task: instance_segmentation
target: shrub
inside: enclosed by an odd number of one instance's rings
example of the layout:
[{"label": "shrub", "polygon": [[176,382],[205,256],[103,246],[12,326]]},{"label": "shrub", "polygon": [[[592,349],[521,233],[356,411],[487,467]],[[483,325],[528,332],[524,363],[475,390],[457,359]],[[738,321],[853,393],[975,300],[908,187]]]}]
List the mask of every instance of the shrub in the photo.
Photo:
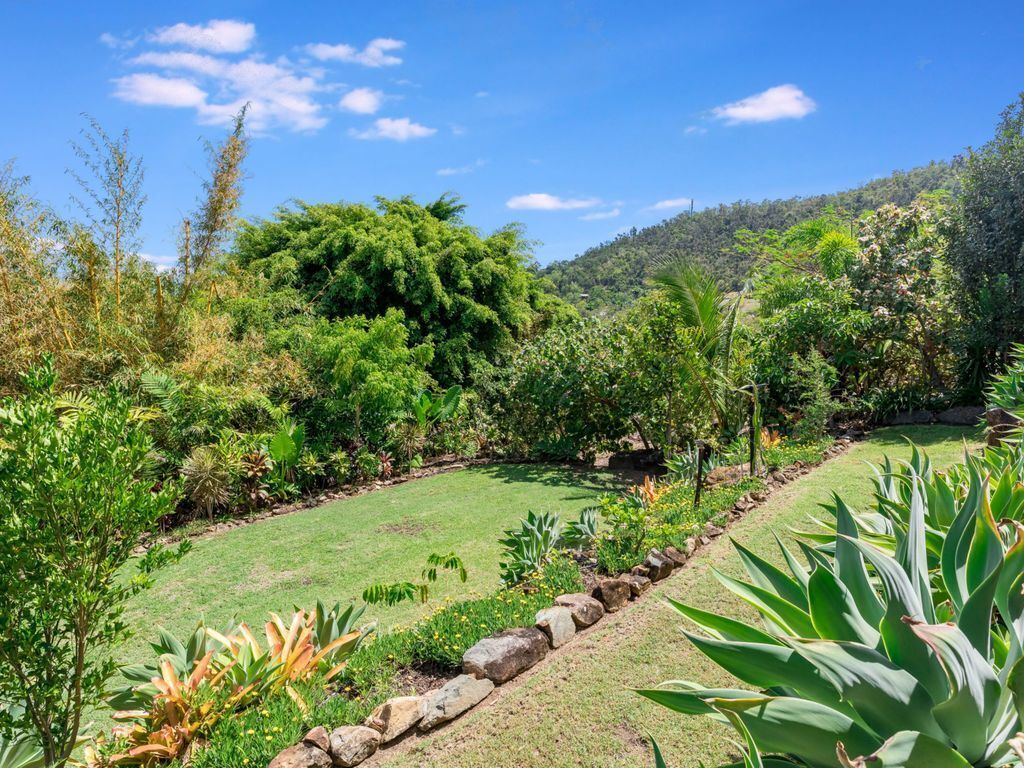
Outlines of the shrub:
[{"label": "shrub", "polygon": [[[998,767],[1014,760],[1022,724],[1018,680],[1022,666],[1024,602],[1021,597],[1024,526],[1010,518],[1020,515],[1021,496],[1007,483],[989,483],[981,458],[950,474],[968,485],[966,494],[924,491],[933,476],[926,457],[916,452],[900,479],[879,476],[879,503],[888,513],[880,518],[855,517],[838,498],[834,507],[838,535],[816,549],[805,547],[806,567],[780,543],[787,569],[780,569],[737,544],[738,553],[751,582],[716,573],[719,582],[761,613],[765,629],[674,602],[676,609],[704,633],[685,633],[701,652],[755,690],[709,689],[695,683],[673,682],[640,693],[676,711],[728,719],[754,747],[782,754],[803,765],[958,766]],[[1011,450],[991,454],[992,461],[1014,460]]]},{"label": "shrub", "polygon": [[359,477],[364,480],[371,480],[377,478],[381,472],[381,463],[380,456],[365,446],[359,448],[356,452],[353,461],[354,465]]},{"label": "shrub", "polygon": [[824,437],[837,406],[831,395],[831,391],[837,380],[835,368],[829,364],[817,350],[813,350],[804,358],[793,358],[793,370],[801,382],[797,403],[801,410],[801,417],[794,427],[794,437],[800,442],[819,440]]},{"label": "shrub", "polygon": [[[0,402],[0,542],[0,586],[0,700],[25,702],[25,712],[15,724],[36,734],[47,765],[64,766],[77,740],[83,710],[96,704],[115,669],[111,651],[130,634],[122,617],[127,600],[151,586],[153,572],[188,550],[185,543],[175,553],[154,546],[127,568],[141,537],[154,531],[159,519],[173,510],[181,490],[174,481],[155,491],[149,467],[152,444],[125,397],[114,391],[99,394],[78,410],[61,412],[54,395],[55,377],[48,363],[33,373],[29,396]],[[11,726],[9,711],[0,727]]]}]

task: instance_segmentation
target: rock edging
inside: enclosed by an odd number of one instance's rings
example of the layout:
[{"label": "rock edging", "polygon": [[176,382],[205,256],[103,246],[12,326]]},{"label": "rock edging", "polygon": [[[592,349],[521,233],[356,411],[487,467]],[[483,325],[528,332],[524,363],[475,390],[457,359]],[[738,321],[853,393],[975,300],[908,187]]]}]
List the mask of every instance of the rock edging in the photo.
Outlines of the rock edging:
[{"label": "rock edging", "polygon": [[[618,576],[602,577],[591,593],[573,593],[556,596],[553,606],[537,611],[535,626],[503,630],[477,642],[463,655],[463,672],[438,689],[420,695],[394,697],[379,705],[362,725],[338,727],[329,733],[322,727],[314,728],[297,744],[283,750],[270,763],[268,768],[352,768],[372,756],[382,747],[415,730],[424,733],[452,721],[486,700],[495,689],[525,672],[545,658],[549,650],[569,644],[578,632],[595,625],[604,617],[641,598],[655,582],[662,581],[681,569],[698,550],[723,534],[726,529],[709,521],[702,532],[687,539],[685,552],[673,546],[649,551],[643,563]],[[847,450],[852,441],[844,436],[828,448],[818,462],[798,462],[770,473],[765,480],[767,488],[741,496],[727,513],[729,522],[737,520],[765,502],[773,490],[809,473],[812,469]]]}]

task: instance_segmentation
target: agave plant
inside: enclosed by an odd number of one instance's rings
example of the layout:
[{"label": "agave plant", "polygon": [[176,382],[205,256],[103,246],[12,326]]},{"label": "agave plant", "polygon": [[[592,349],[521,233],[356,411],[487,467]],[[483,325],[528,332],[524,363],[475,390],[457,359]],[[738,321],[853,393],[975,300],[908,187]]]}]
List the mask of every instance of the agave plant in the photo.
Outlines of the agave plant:
[{"label": "agave plant", "polygon": [[933,572],[929,555],[926,495],[913,490],[905,529],[892,553],[860,537],[857,522],[844,504],[837,504],[837,534],[828,553],[801,543],[807,567],[779,542],[787,569],[778,568],[737,544],[749,582],[715,572],[722,584],[761,613],[764,629],[674,601],[675,608],[702,632],[685,634],[700,651],[753,689],[709,688],[685,680],[669,682],[640,694],[679,712],[704,715],[742,727],[759,750],[783,754],[791,762],[813,768],[841,765],[845,768],[955,768],[1024,765],[1024,661],[1024,525],[1014,520],[996,521],[995,491],[984,479],[962,502],[948,527]]},{"label": "agave plant", "polygon": [[[45,768],[45,760],[43,750],[38,741],[32,734],[20,729],[12,729],[7,734],[0,730],[0,765],[4,768]],[[22,707],[0,703],[0,715],[16,722],[20,721],[24,713]]]},{"label": "agave plant", "polygon": [[[698,457],[698,448],[691,445],[677,452],[666,460],[669,480],[676,482],[686,482],[691,483],[696,482]],[[704,458],[703,470],[707,472],[724,464],[720,454],[708,452]]]},{"label": "agave plant", "polygon": [[586,549],[592,545],[597,536],[598,530],[598,511],[594,508],[587,508],[582,511],[579,520],[571,521],[566,525],[559,542],[561,546],[574,549]]},{"label": "agave plant", "polygon": [[529,510],[526,520],[521,521],[520,530],[506,530],[504,539],[499,541],[506,548],[500,565],[502,582],[506,585],[518,584],[532,573],[540,571],[546,558],[555,548],[559,540],[560,521],[557,515],[546,513],[538,515]]}]

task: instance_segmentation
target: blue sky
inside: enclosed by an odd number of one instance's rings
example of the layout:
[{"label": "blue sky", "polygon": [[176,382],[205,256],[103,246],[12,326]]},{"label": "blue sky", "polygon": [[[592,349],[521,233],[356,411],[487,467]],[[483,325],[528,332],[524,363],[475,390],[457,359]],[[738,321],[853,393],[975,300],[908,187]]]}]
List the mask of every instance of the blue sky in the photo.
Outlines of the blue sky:
[{"label": "blue sky", "polygon": [[523,222],[541,263],[571,256],[630,227],[650,225],[688,206],[839,190],[897,169],[946,158],[989,137],[999,112],[1024,86],[1024,3],[1014,2],[679,2],[337,2],[284,4],[271,2],[94,3],[2,1],[0,161],[13,158],[40,197],[68,213],[73,183],[64,170],[76,163],[69,144],[91,114],[112,133],[126,127],[145,162],[148,199],[141,250],[158,262],[172,258],[178,221],[192,208],[204,166],[201,138],[217,139],[238,105],[251,101],[253,137],[243,209],[246,216],[265,216],[287,200],[371,202],[374,196],[411,194],[425,202],[453,190],[468,204],[467,221],[486,233],[511,221]]}]

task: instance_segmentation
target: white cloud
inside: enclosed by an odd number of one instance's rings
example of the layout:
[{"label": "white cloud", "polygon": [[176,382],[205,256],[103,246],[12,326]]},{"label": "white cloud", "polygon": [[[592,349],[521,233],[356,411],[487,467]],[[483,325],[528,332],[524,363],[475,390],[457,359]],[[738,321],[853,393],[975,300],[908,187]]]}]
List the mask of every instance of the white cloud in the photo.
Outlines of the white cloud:
[{"label": "white cloud", "polygon": [[402,63],[402,59],[390,53],[402,49],[405,45],[404,41],[388,38],[376,38],[368,43],[361,51],[348,44],[332,44],[320,43],[307,45],[306,50],[310,55],[319,60],[326,61],[336,61],[358,64],[369,67],[395,66]]},{"label": "white cloud", "polygon": [[702,135],[707,133],[707,129],[704,127],[696,125],[690,125],[685,128],[684,133],[686,135]]},{"label": "white cloud", "polygon": [[643,210],[652,211],[674,210],[678,209],[689,208],[693,201],[689,198],[681,197],[659,201]]},{"label": "white cloud", "polygon": [[[195,106],[201,122],[209,124],[227,124],[243,105],[250,104],[249,124],[254,130],[261,131],[280,124],[294,131],[308,131],[320,129],[328,122],[314,96],[325,87],[316,77],[301,72],[290,62],[283,58],[272,64],[252,57],[234,61],[209,55],[182,51],[168,52],[148,51],[134,57],[130,63],[139,66],[150,66],[163,70],[164,75],[146,74],[132,75],[128,78],[151,78],[189,82],[176,77],[166,77],[167,73],[188,73],[208,86],[209,92],[217,94],[217,101],[207,101],[206,93],[193,83],[193,87],[204,95],[203,100],[180,106]],[[125,97],[119,87],[114,96],[137,103],[151,103]]]},{"label": "white cloud", "polygon": [[171,255],[157,255],[145,253],[139,254],[142,259],[153,264],[156,268],[158,272],[165,272],[175,267],[178,261],[177,256]]},{"label": "white cloud", "polygon": [[249,49],[255,38],[255,26],[251,23],[232,20],[211,20],[205,24],[193,25],[182,23],[158,29],[148,37],[153,42],[165,45],[182,45],[189,48],[217,53],[239,53]]},{"label": "white cloud", "polygon": [[384,139],[402,142],[412,139],[427,137],[436,133],[436,129],[413,122],[408,118],[379,118],[374,123],[372,128],[363,131],[351,130],[350,134],[355,138],[367,140]]},{"label": "white cloud", "polygon": [[190,80],[179,78],[171,78],[149,73],[137,73],[115,79],[115,96],[121,100],[136,104],[151,106],[192,107],[200,107],[205,104],[207,94]]},{"label": "white cloud", "polygon": [[621,209],[617,207],[607,211],[598,211],[583,215],[579,217],[581,221],[593,221],[604,220],[618,217],[621,213]]},{"label": "white cloud", "polygon": [[133,38],[122,38],[108,32],[104,32],[99,37],[99,42],[111,49],[128,49],[136,45],[137,39]]},{"label": "white cloud", "polygon": [[489,96],[490,95],[488,91],[484,90],[480,90],[475,93],[475,97],[478,98],[485,98]]},{"label": "white cloud", "polygon": [[339,105],[342,109],[359,114],[374,114],[380,109],[384,95],[381,91],[365,87],[360,87],[350,91],[341,98]]},{"label": "white cloud", "polygon": [[574,210],[590,208],[600,204],[600,200],[595,198],[563,198],[546,193],[531,193],[512,197],[506,201],[506,206],[511,209],[526,210]]},{"label": "white cloud", "polygon": [[482,159],[478,159],[474,163],[456,167],[447,167],[436,170],[436,174],[440,176],[449,176],[462,175],[472,173],[477,169],[486,165],[486,161]]},{"label": "white cloud", "polygon": [[716,107],[712,111],[713,115],[729,124],[768,122],[783,119],[799,119],[816,110],[817,104],[799,88],[791,84],[784,84],[766,90],[738,101]]}]

